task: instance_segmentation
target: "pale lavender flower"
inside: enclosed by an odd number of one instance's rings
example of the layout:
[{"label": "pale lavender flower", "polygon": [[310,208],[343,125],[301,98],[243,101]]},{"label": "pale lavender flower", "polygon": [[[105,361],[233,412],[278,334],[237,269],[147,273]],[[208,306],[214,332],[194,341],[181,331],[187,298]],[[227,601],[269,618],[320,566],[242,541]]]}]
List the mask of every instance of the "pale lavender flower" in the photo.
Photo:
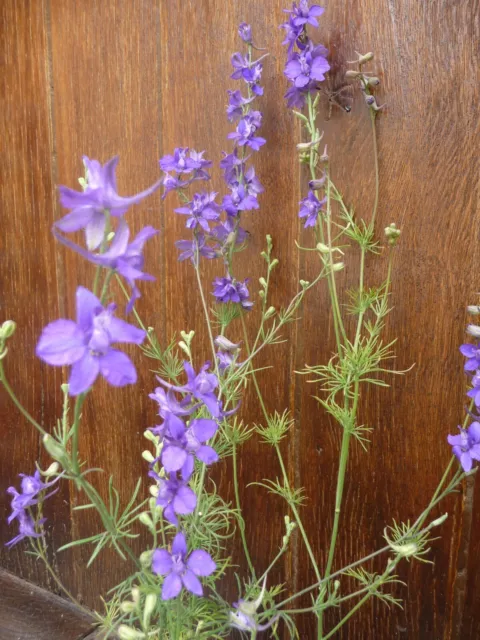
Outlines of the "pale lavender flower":
[{"label": "pale lavender flower", "polygon": [[174,212],[188,216],[186,227],[195,229],[199,226],[205,231],[210,231],[209,220],[218,220],[220,216],[220,206],[215,202],[216,192],[203,192],[201,193],[195,193],[192,200],[184,207],[176,208]]},{"label": "pale lavender flower", "polygon": [[249,157],[241,158],[238,157],[238,151],[236,147],[231,154],[223,153],[224,157],[219,164],[224,171],[224,179],[227,184],[231,184],[234,182],[238,182],[240,176],[244,171],[245,164]]},{"label": "pale lavender flower", "polygon": [[227,137],[236,141],[239,146],[249,146],[252,150],[257,151],[265,144],[266,140],[261,137],[255,136],[256,131],[261,127],[262,121],[262,113],[258,111],[252,111],[244,116],[239,122],[235,132],[230,133]]},{"label": "pale lavender flower", "polygon": [[187,558],[187,546],[184,534],[180,531],[173,540],[171,553],[164,549],[158,549],[153,553],[152,564],[152,570],[155,574],[166,576],[162,588],[162,599],[167,600],[177,597],[180,593],[183,587],[195,595],[203,596],[203,588],[197,576],[204,577],[211,575],[216,569],[216,565],[209,554],[203,550],[193,550]]},{"label": "pale lavender flower", "polygon": [[233,54],[231,60],[234,72],[231,76],[232,79],[243,79],[250,87],[250,88],[255,95],[263,95],[263,88],[259,86],[258,82],[260,81],[263,69],[263,65],[257,61],[250,61],[248,57],[238,52]]},{"label": "pale lavender flower", "polygon": [[19,534],[9,541],[4,546],[11,547],[15,545],[22,540],[26,538],[37,538],[42,537],[43,534],[37,533],[36,528],[36,524],[40,525],[44,523],[46,519],[44,518],[39,521],[35,523],[34,519],[27,513],[25,511],[21,511],[18,515],[19,530]]},{"label": "pale lavender flower", "polygon": [[180,174],[187,174],[197,170],[203,170],[212,166],[212,162],[202,158],[205,151],[197,152],[188,148],[175,148],[173,155],[165,155],[159,162],[161,169],[166,172],[170,172],[174,171]]},{"label": "pale lavender flower", "polygon": [[465,344],[460,346],[460,351],[467,359],[463,369],[468,372],[480,369],[480,344]]},{"label": "pale lavender flower", "polygon": [[157,480],[158,492],[156,503],[163,508],[163,516],[172,524],[178,527],[178,520],[177,515],[187,515],[194,512],[197,503],[197,499],[195,493],[187,484],[188,478],[178,478],[177,473],[171,474],[170,478],[161,478],[154,472],[150,470],[149,475]]},{"label": "pale lavender flower", "polygon": [[328,52],[326,48],[321,45],[314,46],[311,42],[305,49],[305,50],[297,53],[293,53],[284,70],[285,75],[293,82],[296,87],[301,89],[307,87],[312,80],[319,81],[325,80],[325,73],[331,68],[326,58]]},{"label": "pale lavender flower", "polygon": [[215,420],[204,418],[197,418],[190,421],[188,429],[178,428],[171,423],[169,426],[169,433],[164,436],[164,443],[160,457],[162,464],[167,472],[170,473],[181,470],[183,478],[189,478],[193,469],[194,457],[207,465],[218,461],[218,455],[212,447],[204,444],[207,441],[216,433],[218,426]]},{"label": "pale lavender flower", "polygon": [[227,303],[229,302],[240,303],[244,309],[249,310],[254,305],[249,299],[249,292],[246,285],[248,279],[242,282],[234,279],[230,276],[220,278],[216,278],[213,283],[214,287],[213,295],[216,297],[218,302]]},{"label": "pale lavender flower", "polygon": [[473,461],[474,460],[480,461],[480,422],[472,422],[466,431],[459,426],[460,434],[455,436],[449,435],[447,439],[452,448],[452,452],[459,460],[464,471],[468,472],[472,469]]},{"label": "pale lavender flower", "polygon": [[244,98],[239,90],[232,91],[228,90],[229,99],[229,103],[227,107],[227,117],[230,122],[237,120],[242,117],[243,113],[243,107],[246,105],[251,103],[254,99],[254,97],[250,98]]},{"label": "pale lavender flower", "polygon": [[287,101],[287,106],[290,108],[299,109],[303,109],[306,103],[307,97],[309,92],[316,89],[316,85],[312,87],[312,83],[303,88],[299,88],[293,85],[287,90],[284,96]]},{"label": "pale lavender flower", "polygon": [[205,363],[197,374],[191,365],[186,360],[184,363],[184,369],[187,375],[187,384],[180,386],[173,385],[163,380],[157,376],[157,380],[165,387],[172,390],[191,395],[205,405],[213,417],[216,418],[220,415],[219,403],[215,391],[218,386],[218,380],[214,373],[208,373],[210,362]]},{"label": "pale lavender flower", "polygon": [[127,355],[110,346],[117,342],[141,344],[146,336],[145,332],[113,316],[115,304],[104,308],[97,297],[85,288],[78,286],[76,295],[77,321],[60,319],[49,324],[44,328],[36,348],[36,353],[39,358],[51,365],[58,366],[72,365],[69,380],[69,394],[75,396],[88,390],[94,383],[99,373],[113,386],[122,386],[136,382],[137,378],[135,367]]},{"label": "pale lavender flower", "polygon": [[205,243],[208,241],[203,233],[199,233],[191,240],[180,240],[175,242],[175,245],[181,252],[178,258],[179,261],[183,261],[189,258],[195,265],[197,262],[197,256],[206,258],[207,259],[212,259],[216,257],[216,251]]},{"label": "pale lavender flower", "polygon": [[216,354],[219,368],[222,373],[228,368],[236,364],[237,357],[240,349],[240,343],[233,343],[223,336],[217,336],[214,342],[219,349]]},{"label": "pale lavender flower", "polygon": [[128,197],[121,197],[117,192],[115,172],[119,157],[114,157],[102,166],[97,160],[91,160],[84,155],[83,159],[87,172],[87,184],[84,192],[79,192],[64,186],[59,186],[61,204],[72,211],[54,224],[63,232],[70,232],[85,229],[87,247],[91,250],[98,248],[104,238],[106,226],[106,211],[115,217],[123,216],[131,205],[136,204],[151,194],[162,184],[162,180],[157,181],[154,185],[134,196]]},{"label": "pale lavender flower", "polygon": [[266,584],[266,577],[263,583],[261,592],[255,601],[249,601],[241,599],[237,602],[233,604],[235,611],[230,611],[230,625],[235,628],[243,632],[251,633],[253,631],[263,631],[271,627],[278,619],[278,615],[273,617],[268,623],[260,624],[256,622],[257,611],[263,602]]},{"label": "pale lavender flower", "polygon": [[45,491],[59,480],[59,476],[50,482],[42,482],[40,473],[37,469],[32,476],[24,474],[20,474],[21,479],[21,492],[18,492],[16,488],[12,486],[8,487],[6,491],[12,496],[11,503],[12,512],[7,521],[10,524],[14,519],[19,517],[22,512],[38,503],[41,498],[42,501],[53,495],[57,491],[54,491],[40,498],[39,494],[43,491]]},{"label": "pale lavender flower", "polygon": [[238,29],[238,34],[243,41],[248,44],[252,44],[252,30],[251,25],[245,22],[241,22]]},{"label": "pale lavender flower", "polygon": [[[220,223],[213,228],[212,233],[218,241],[220,249],[235,239],[235,244],[238,245],[246,241],[247,237],[247,231],[235,223],[238,221],[234,219],[233,216],[229,216],[225,221]],[[233,235],[235,231],[235,236]]]},{"label": "pale lavender flower", "polygon": [[309,191],[308,196],[299,202],[301,206],[299,213],[299,218],[306,218],[304,227],[306,228],[311,226],[315,226],[318,216],[323,207],[326,202],[326,198],[319,200],[315,195],[313,191]]},{"label": "pale lavender flower", "polygon": [[[179,402],[171,388],[167,392],[161,387],[157,387],[153,393],[148,396],[157,402],[159,407],[158,413],[165,421],[162,429],[161,436],[165,435],[167,429],[170,436],[178,431],[181,435],[185,429],[183,418],[192,414],[195,409],[200,405],[191,403],[191,397],[185,397]],[[159,435],[157,426],[151,431]]]},{"label": "pale lavender flower", "polygon": [[231,193],[223,197],[222,206],[223,208],[228,215],[235,216],[237,215],[238,211],[247,211],[259,208],[259,204],[255,195],[249,193],[247,185],[237,183],[230,185]]},{"label": "pale lavender flower", "polygon": [[290,55],[296,43],[299,48],[303,48],[305,47],[300,45],[302,44],[299,39],[301,35],[304,31],[304,26],[302,25],[299,26],[294,23],[294,18],[290,14],[288,22],[284,23],[279,27],[285,29],[285,40],[281,43],[288,46],[287,53]]},{"label": "pale lavender flower", "polygon": [[320,26],[316,18],[320,16],[324,13],[325,9],[317,5],[309,6],[308,0],[299,0],[298,7],[296,2],[293,2],[292,10],[284,10],[284,12],[291,14],[291,19],[294,25],[298,27],[302,27],[307,24],[317,27]]}]

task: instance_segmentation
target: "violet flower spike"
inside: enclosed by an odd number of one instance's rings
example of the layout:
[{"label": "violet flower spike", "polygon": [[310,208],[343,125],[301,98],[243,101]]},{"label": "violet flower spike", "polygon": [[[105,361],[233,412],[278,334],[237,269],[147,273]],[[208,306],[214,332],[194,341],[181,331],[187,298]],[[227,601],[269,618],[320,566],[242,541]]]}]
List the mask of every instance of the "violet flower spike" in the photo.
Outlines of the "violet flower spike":
[{"label": "violet flower spike", "polygon": [[106,226],[106,210],[111,215],[117,217],[123,216],[130,206],[139,202],[156,191],[162,185],[162,178],[147,189],[131,197],[121,197],[117,192],[115,172],[119,157],[114,157],[103,166],[96,160],[91,160],[84,155],[83,159],[87,172],[87,184],[84,192],[79,192],[64,186],[59,187],[61,205],[73,210],[54,224],[57,228],[66,233],[85,229],[87,248],[91,250],[98,248],[104,238]]},{"label": "violet flower spike", "polygon": [[469,472],[472,468],[473,464],[473,460],[480,461],[480,423],[475,421],[471,423],[467,430],[462,429],[459,425],[460,435],[448,435],[448,442],[452,447],[452,452],[459,460],[462,467],[465,472]]},{"label": "violet flower spike", "polygon": [[203,596],[203,588],[197,576],[204,577],[211,575],[216,569],[216,565],[209,554],[203,550],[193,550],[187,558],[187,546],[184,534],[180,531],[173,540],[171,553],[164,549],[158,549],[153,553],[152,570],[155,574],[166,576],[162,588],[162,599],[167,600],[175,598],[179,595],[183,587],[195,595]]},{"label": "violet flower spike", "polygon": [[56,320],[45,327],[37,344],[36,351],[37,356],[48,364],[56,366],[72,365],[69,380],[69,395],[74,396],[89,390],[100,373],[112,386],[122,386],[136,382],[137,378],[135,367],[127,355],[110,346],[117,342],[142,344],[146,336],[144,331],[113,316],[115,308],[114,304],[104,308],[96,296],[83,287],[78,287],[76,293],[77,321],[62,319]]}]

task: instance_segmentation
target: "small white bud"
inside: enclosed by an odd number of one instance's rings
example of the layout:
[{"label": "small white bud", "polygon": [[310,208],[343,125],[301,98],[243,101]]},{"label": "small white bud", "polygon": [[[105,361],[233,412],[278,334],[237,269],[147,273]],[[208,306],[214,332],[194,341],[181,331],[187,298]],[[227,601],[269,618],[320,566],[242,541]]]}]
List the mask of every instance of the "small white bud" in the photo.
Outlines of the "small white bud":
[{"label": "small white bud", "polygon": [[138,604],[140,600],[140,591],[138,587],[133,587],[131,591],[132,598],[135,603]]},{"label": "small white bud", "polygon": [[343,262],[339,262],[341,263],[336,263],[332,264],[332,271],[335,272],[341,271],[344,267],[345,266]]},{"label": "small white bud", "polygon": [[262,287],[266,288],[267,287],[267,283],[264,277],[260,277],[259,279],[259,283],[260,283]]},{"label": "small white bud", "polygon": [[323,243],[319,242],[316,246],[316,247],[319,252],[323,254],[327,254],[330,253],[330,250],[328,246]]},{"label": "small white bud", "polygon": [[146,638],[146,635],[142,632],[137,631],[133,628],[126,625],[120,625],[117,631],[118,636],[120,640],[138,640]]},{"label": "small white bud", "polygon": [[154,462],[155,459],[153,455],[150,451],[146,450],[145,449],[142,453],[142,458],[148,462],[150,463]]},{"label": "small white bud", "polygon": [[448,513],[446,513],[441,516],[433,521],[432,520],[431,526],[434,527],[438,526],[444,523],[448,517]]},{"label": "small white bud", "polygon": [[470,305],[468,306],[467,307],[467,312],[471,315],[480,315],[480,306]]},{"label": "small white bud", "polygon": [[136,607],[135,603],[131,601],[123,601],[120,606],[120,610],[124,613],[130,613],[134,611]]},{"label": "small white bud", "polygon": [[154,552],[150,550],[147,550],[142,553],[139,558],[140,564],[145,568],[150,568],[152,563],[152,557]]},{"label": "small white bud", "polygon": [[159,491],[159,487],[157,485],[153,485],[149,487],[149,491],[152,496],[156,498],[158,495]]},{"label": "small white bud", "polygon": [[150,515],[146,512],[144,512],[140,514],[139,518],[140,522],[146,526],[151,529],[153,529],[153,522]]},{"label": "small white bud", "polygon": [[143,617],[143,626],[148,628],[150,621],[151,616],[155,609],[157,601],[157,595],[153,593],[150,593],[146,596]]},{"label": "small white bud", "polygon": [[469,324],[466,329],[466,332],[470,335],[476,338],[480,338],[480,326],[478,326],[473,324]]},{"label": "small white bud", "polygon": [[267,319],[269,318],[276,313],[275,307],[271,306],[267,309],[267,310],[265,314],[265,319]]},{"label": "small white bud", "polygon": [[58,462],[54,462],[41,474],[47,477],[57,474],[60,468],[60,466]]},{"label": "small white bud", "polygon": [[8,320],[4,322],[0,328],[0,338],[7,339],[11,337],[14,333],[16,329],[16,324],[13,320]]}]

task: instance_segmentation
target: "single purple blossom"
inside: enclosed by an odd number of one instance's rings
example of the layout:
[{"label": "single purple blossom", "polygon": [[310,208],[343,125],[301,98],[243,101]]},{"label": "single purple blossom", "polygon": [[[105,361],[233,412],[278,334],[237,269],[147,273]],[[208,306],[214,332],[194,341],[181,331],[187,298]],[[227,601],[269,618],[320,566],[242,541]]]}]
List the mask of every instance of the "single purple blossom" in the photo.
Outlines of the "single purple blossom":
[{"label": "single purple blossom", "polygon": [[237,357],[240,349],[240,343],[233,343],[223,336],[217,336],[214,342],[219,349],[216,354],[217,356],[217,360],[220,371],[223,372],[228,368],[236,364]]},{"label": "single purple blossom", "polygon": [[167,600],[177,597],[180,593],[183,587],[195,595],[203,596],[203,588],[197,576],[204,577],[211,575],[216,570],[216,565],[209,554],[203,550],[193,550],[187,558],[187,546],[184,534],[180,531],[173,540],[171,553],[164,549],[158,549],[153,553],[152,564],[152,570],[155,574],[166,576],[162,588],[162,599]]},{"label": "single purple blossom", "polygon": [[218,204],[215,202],[216,192],[207,193],[207,192],[195,193],[192,200],[184,207],[176,208],[174,212],[188,216],[186,227],[195,229],[198,225],[205,231],[210,231],[208,220],[219,220],[221,210]]},{"label": "single purple blossom", "polygon": [[65,233],[85,229],[87,247],[91,250],[98,248],[104,238],[106,226],[106,210],[115,217],[123,216],[131,205],[138,203],[146,197],[152,194],[162,183],[162,179],[147,189],[132,197],[121,197],[117,192],[115,172],[119,157],[114,157],[102,166],[97,160],[91,160],[84,155],[83,161],[87,170],[87,184],[84,192],[79,192],[64,186],[59,186],[61,204],[72,211],[55,223],[56,227]]},{"label": "single purple blossom", "polygon": [[238,182],[240,177],[244,173],[245,162],[248,160],[249,156],[245,158],[239,158],[237,148],[235,148],[232,153],[228,154],[223,152],[224,157],[219,164],[224,171],[224,178],[227,184],[231,184],[234,182]]},{"label": "single purple blossom", "polygon": [[309,83],[308,85],[302,88],[299,88],[293,85],[288,89],[284,95],[285,100],[286,99],[288,108],[300,109],[300,110],[304,108],[306,103],[307,97],[309,92],[316,89],[315,83]]},{"label": "single purple blossom", "polygon": [[135,367],[127,355],[110,346],[117,342],[141,344],[146,336],[145,332],[113,316],[115,308],[114,304],[104,308],[96,296],[83,287],[77,287],[76,298],[77,321],[60,319],[49,324],[44,328],[36,348],[36,353],[39,358],[51,365],[58,366],[72,365],[69,381],[69,394],[75,396],[88,390],[94,383],[99,373],[113,386],[122,386],[136,382],[137,378]]},{"label": "single purple blossom", "polygon": [[466,364],[465,362],[464,370],[468,372],[480,369],[480,344],[465,344],[460,347],[460,351],[467,359]]},{"label": "single purple blossom", "polygon": [[236,280],[229,276],[226,277],[216,278],[213,283],[214,287],[213,295],[217,298],[217,302],[227,303],[229,302],[240,303],[244,309],[249,310],[254,305],[249,299],[249,292],[246,285],[248,279],[242,282]]},{"label": "single purple blossom", "polygon": [[309,7],[308,0],[299,0],[298,7],[296,2],[293,2],[292,10],[284,10],[284,12],[291,14],[291,18],[294,25],[302,27],[308,23],[309,24],[315,27],[319,26],[318,22],[316,18],[320,16],[324,13],[325,9],[316,4]]},{"label": "single purple blossom", "polygon": [[284,73],[294,84],[298,88],[304,88],[308,86],[312,80],[319,81],[325,80],[325,73],[331,68],[326,58],[328,52],[326,48],[321,45],[314,45],[310,43],[304,50],[298,53],[293,53],[285,68]]},{"label": "single purple blossom", "polygon": [[[288,22],[284,23],[279,27],[285,29],[285,40],[281,43],[288,46],[287,52],[289,56],[290,55],[295,45],[300,46],[300,37],[304,31],[304,26],[295,24],[294,19],[290,14]],[[303,46],[299,48],[304,48]]]},{"label": "single purple blossom", "polygon": [[448,435],[448,441],[452,448],[452,452],[459,460],[464,471],[469,472],[472,468],[473,460],[480,461],[480,423],[475,421],[471,423],[467,430],[462,429],[459,425],[460,435]]},{"label": "single purple blossom", "polygon": [[27,537],[32,538],[37,538],[42,537],[43,534],[37,533],[36,528],[36,524],[40,525],[44,523],[46,519],[44,518],[36,523],[35,522],[31,515],[22,510],[18,515],[19,529],[19,534],[9,541],[4,546],[11,547],[15,545],[22,540]]},{"label": "single purple blossom", "polygon": [[220,415],[219,402],[214,390],[218,387],[218,380],[214,373],[208,373],[210,362],[205,363],[197,375],[191,364],[185,361],[184,364],[184,369],[187,375],[187,383],[182,386],[175,386],[163,380],[157,376],[158,381],[166,388],[191,395],[205,405],[213,417],[216,418]]},{"label": "single purple blossom", "polygon": [[230,186],[231,192],[229,195],[224,196],[222,203],[222,207],[228,215],[235,216],[237,215],[238,211],[247,211],[260,208],[256,196],[249,193],[247,189],[246,185],[237,183]]},{"label": "single purple blossom", "polygon": [[313,191],[310,190],[307,197],[306,197],[300,201],[301,209],[300,207],[299,216],[301,218],[306,218],[304,227],[306,228],[311,226],[315,226],[318,216],[322,208],[326,201],[326,199],[318,200]]},{"label": "single purple blossom", "polygon": [[263,95],[263,88],[259,86],[258,82],[260,81],[263,69],[263,65],[258,61],[250,61],[248,57],[238,52],[233,54],[231,60],[234,72],[231,76],[232,79],[243,79],[250,87],[250,88],[255,95]]},{"label": "single purple blossom", "polygon": [[161,478],[154,472],[150,470],[149,475],[157,480],[158,486],[158,493],[156,503],[163,508],[163,515],[168,521],[178,527],[178,520],[177,515],[186,515],[192,513],[195,509],[197,503],[197,499],[195,493],[187,484],[188,478],[178,478],[176,473],[172,474],[169,478]]},{"label": "single purple blossom", "polygon": [[472,386],[474,387],[467,392],[467,396],[474,399],[475,405],[480,408],[480,372],[478,369],[475,374],[472,378]]},{"label": "single purple blossom", "polygon": [[42,497],[38,495],[43,491],[45,491],[59,480],[60,475],[50,482],[42,482],[40,473],[37,469],[32,476],[24,474],[20,474],[21,479],[21,492],[18,492],[16,488],[12,486],[8,487],[6,491],[12,496],[11,503],[12,512],[7,521],[9,525],[14,519],[19,517],[22,512],[31,507],[46,499],[53,495],[57,491],[53,491]]},{"label": "single purple blossom", "polygon": [[213,437],[219,427],[215,420],[206,418],[196,418],[191,420],[187,429],[169,425],[169,434],[165,434],[160,459],[163,466],[168,473],[181,471],[183,477],[188,479],[193,471],[194,457],[208,465],[218,461],[218,456],[214,449],[204,443]]},{"label": "single purple blossom", "polygon": [[244,98],[239,90],[232,91],[228,90],[229,99],[229,103],[227,107],[227,117],[230,122],[237,120],[242,117],[243,113],[243,107],[246,105],[251,103],[254,99],[254,97],[250,98]]},{"label": "single purple blossom", "polygon": [[131,311],[136,300],[141,297],[140,291],[136,285],[135,280],[154,281],[154,276],[143,272],[144,259],[143,252],[144,245],[147,240],[160,232],[150,226],[144,227],[136,236],[131,243],[128,242],[130,231],[125,221],[121,220],[109,249],[103,253],[94,254],[73,243],[54,230],[54,235],[61,243],[80,254],[92,263],[112,269],[125,278],[132,290],[132,295],[126,307],[126,314]]},{"label": "single purple blossom", "polygon": [[244,175],[243,185],[245,185],[246,191],[250,194],[257,195],[264,192],[264,188],[260,181],[256,176],[254,167],[252,166],[247,169]]},{"label": "single purple blossom", "polygon": [[273,617],[268,623],[262,624],[258,624],[256,620],[257,611],[263,601],[265,592],[266,580],[265,576],[261,592],[255,601],[249,601],[241,599],[237,602],[233,604],[235,611],[230,611],[230,625],[238,630],[249,633],[253,631],[263,631],[269,628],[275,623],[278,618],[278,615]]},{"label": "single purple blossom", "polygon": [[239,245],[246,241],[247,237],[247,231],[237,224],[238,221],[230,215],[225,221],[220,223],[213,228],[212,233],[218,241],[220,250],[234,240],[236,245]]},{"label": "single purple blossom", "polygon": [[206,238],[203,233],[199,233],[191,240],[180,240],[175,242],[175,245],[181,252],[178,258],[179,261],[183,261],[190,258],[195,265],[197,262],[197,256],[206,258],[207,259],[213,259],[217,255],[214,249],[210,247],[206,244]]},{"label": "single purple blossom", "polygon": [[230,133],[227,137],[236,141],[239,146],[249,146],[252,150],[257,151],[265,144],[266,140],[261,137],[255,136],[256,131],[259,129],[262,123],[262,113],[258,111],[252,111],[244,116],[237,125],[235,132]]},{"label": "single purple blossom", "polygon": [[167,433],[171,436],[177,432],[183,433],[185,429],[183,418],[192,414],[195,409],[199,407],[198,403],[193,405],[190,397],[185,397],[179,402],[171,388],[167,392],[161,387],[157,387],[153,393],[148,396],[156,401],[159,407],[158,413],[165,421],[160,434],[157,426],[151,430],[162,437]]},{"label": "single purple blossom", "polygon": [[241,22],[238,29],[238,34],[243,41],[248,44],[252,44],[252,30],[251,25],[245,22]]},{"label": "single purple blossom", "polygon": [[212,166],[212,162],[202,158],[205,151],[197,152],[194,150],[189,151],[189,148],[175,148],[173,155],[165,155],[159,162],[161,169],[166,172],[174,171],[180,174],[190,173],[196,170],[203,170]]}]

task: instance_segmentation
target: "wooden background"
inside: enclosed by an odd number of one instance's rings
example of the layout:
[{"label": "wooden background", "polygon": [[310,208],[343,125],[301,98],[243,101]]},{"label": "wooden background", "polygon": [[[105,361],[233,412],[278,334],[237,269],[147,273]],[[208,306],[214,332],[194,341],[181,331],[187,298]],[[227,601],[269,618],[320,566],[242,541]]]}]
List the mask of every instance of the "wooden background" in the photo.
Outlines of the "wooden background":
[{"label": "wooden background", "polygon": [[[207,150],[208,157],[219,161],[231,126],[225,118],[226,90],[231,87],[229,55],[241,47],[234,27],[243,19],[253,23],[256,41],[271,50],[264,72],[265,96],[259,101],[264,114],[266,144],[254,161],[265,188],[259,212],[245,216],[252,240],[238,267],[255,292],[265,234],[271,231],[280,261],[273,300],[279,305],[293,295],[299,278],[312,278],[316,265],[296,251],[294,239],[307,240],[297,218],[298,202],[307,187],[294,153],[300,129],[284,105],[284,56],[278,24],[284,20],[285,0],[83,0],[1,0],[0,157],[2,234],[0,253],[1,319],[14,318],[19,325],[6,364],[7,373],[21,400],[43,425],[52,428],[60,408],[61,371],[42,364],[34,355],[35,343],[46,322],[73,314],[75,288],[91,283],[92,269],[54,243],[49,228],[63,213],[57,200],[56,184],[75,186],[82,171],[81,154],[105,161],[119,152],[118,180],[121,194],[135,193],[158,179],[158,159],[178,145]],[[341,84],[345,64],[358,51],[375,51],[373,67],[381,79],[380,100],[388,103],[378,122],[381,188],[378,230],[394,220],[403,230],[393,277],[394,312],[388,323],[388,337],[398,336],[397,368],[416,367],[405,377],[395,377],[391,389],[370,391],[362,400],[361,420],[375,429],[368,454],[353,444],[345,490],[345,517],[334,566],[340,567],[380,546],[385,523],[415,518],[427,503],[450,456],[445,437],[460,421],[464,402],[461,345],[466,317],[464,306],[475,302],[479,286],[478,201],[480,132],[478,113],[480,2],[476,0],[330,0],[318,38],[329,47],[334,70],[332,87]],[[372,602],[353,618],[338,637],[353,639],[480,639],[480,537],[480,492],[471,486],[442,507],[451,514],[429,556],[435,565],[405,564],[400,575],[409,585],[394,592],[405,601],[403,611]],[[306,363],[326,362],[334,345],[326,291],[322,286],[308,297],[300,322],[289,328],[290,343],[270,349],[261,364],[275,367],[258,376],[270,410],[290,408],[296,417],[294,432],[284,448],[292,481],[305,488],[310,500],[301,512],[323,567],[332,521],[337,458],[341,434],[309,396],[319,390],[291,372]],[[81,449],[91,466],[103,465],[122,492],[131,491],[138,476],[145,474],[143,430],[154,422],[155,410],[147,395],[155,384],[148,364],[134,353],[139,367],[139,385],[122,391],[98,384],[86,403]],[[128,214],[135,231],[149,223],[163,231],[147,246],[147,270],[157,276],[156,284],[146,286],[137,310],[148,325],[154,326],[163,343],[181,329],[197,328],[197,362],[208,355],[199,345],[204,333],[191,267],[177,262],[174,241],[185,235],[183,218],[173,215],[174,195],[163,204],[158,193]],[[324,126],[335,182],[360,214],[369,215],[374,187],[369,120],[360,95],[355,95],[350,116],[336,109]],[[37,435],[2,393],[0,397],[0,527],[3,541],[14,535],[4,522],[8,509],[4,491],[21,471],[30,473],[41,451]],[[280,544],[285,506],[257,487],[242,490],[249,540],[256,565],[264,569]],[[84,570],[87,550],[51,555],[66,585],[90,606],[130,568],[112,555],[101,556],[89,573]],[[70,511],[76,500],[65,484],[47,508],[54,546],[96,530],[98,523],[86,514]],[[242,453],[241,477],[244,484],[280,474],[273,452],[253,438]],[[299,539],[291,552],[271,580],[290,579],[297,588],[314,581]],[[1,546],[0,563],[17,574],[53,589],[43,570],[24,555],[20,545],[9,551]],[[232,498],[230,462],[218,466],[213,474],[224,497]],[[340,289],[352,287],[358,275],[358,255],[350,253]],[[370,264],[368,284],[378,284],[385,273],[385,258]],[[243,406],[243,416],[252,423],[262,418],[252,397]],[[315,637],[307,620],[301,627],[302,638]],[[223,189],[218,169],[213,178],[214,189]],[[233,600],[238,596],[233,580],[227,590]],[[207,279],[221,266],[212,264]],[[238,546],[231,551],[240,562]]]}]

